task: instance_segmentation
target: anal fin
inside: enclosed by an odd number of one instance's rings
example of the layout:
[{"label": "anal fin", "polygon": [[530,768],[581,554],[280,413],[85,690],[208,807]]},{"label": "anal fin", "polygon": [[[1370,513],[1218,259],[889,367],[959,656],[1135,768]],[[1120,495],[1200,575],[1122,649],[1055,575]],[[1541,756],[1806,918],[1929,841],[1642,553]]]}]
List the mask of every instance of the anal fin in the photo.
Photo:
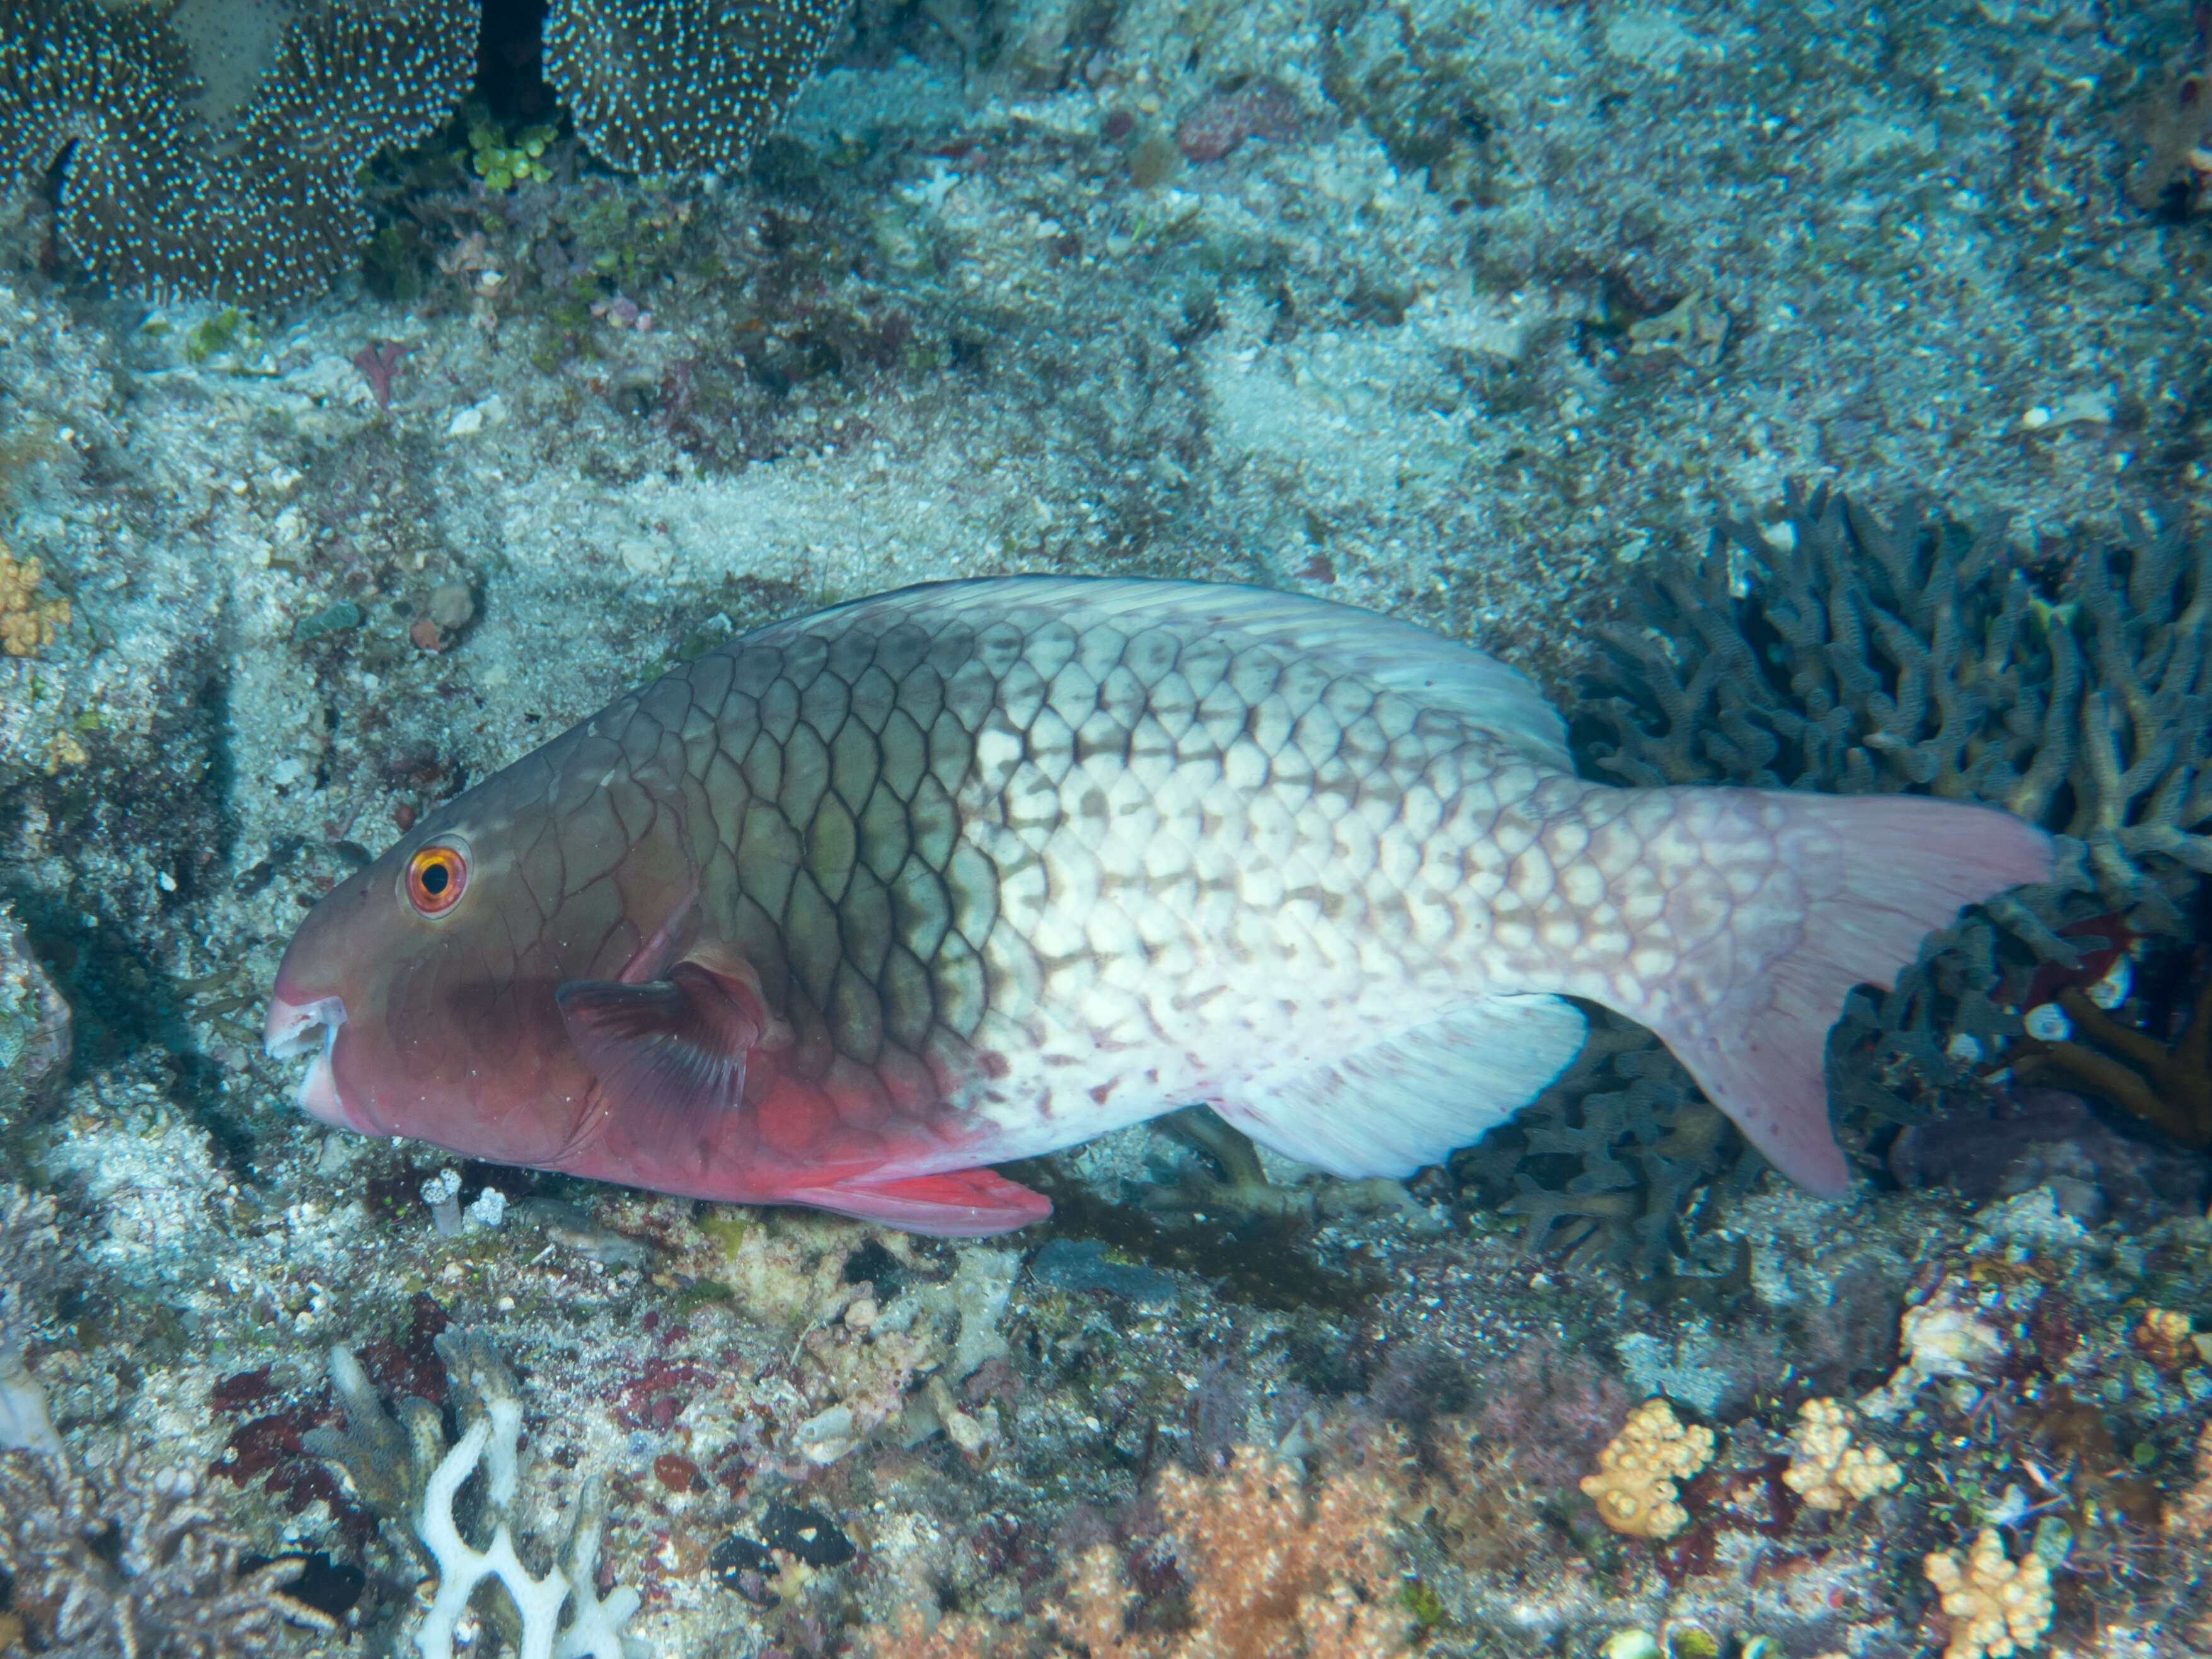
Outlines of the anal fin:
[{"label": "anal fin", "polygon": [[1581,1011],[1556,996],[1496,995],[1317,1067],[1263,1070],[1214,1103],[1219,1115],[1255,1139],[1283,1154],[1343,1177],[1404,1176],[1474,1141],[1534,1098],[1573,1058],[1587,1031]]},{"label": "anal fin", "polygon": [[884,1181],[851,1180],[783,1194],[788,1200],[813,1206],[921,1234],[945,1237],[976,1237],[1005,1232],[1044,1219],[1052,1212],[1049,1200],[988,1169],[976,1168]]}]

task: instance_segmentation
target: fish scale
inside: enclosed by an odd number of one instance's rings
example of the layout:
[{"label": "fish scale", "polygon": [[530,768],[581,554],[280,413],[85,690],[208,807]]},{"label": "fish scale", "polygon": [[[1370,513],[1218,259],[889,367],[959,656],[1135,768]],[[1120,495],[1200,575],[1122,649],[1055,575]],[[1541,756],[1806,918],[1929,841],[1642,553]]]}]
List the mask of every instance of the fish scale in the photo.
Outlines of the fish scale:
[{"label": "fish scale", "polygon": [[[911,590],[772,627],[696,659],[450,804],[319,908],[289,953],[271,1010],[343,1006],[304,1099],[357,1127],[401,1133],[433,1121],[462,1150],[706,1196],[793,1200],[938,1231],[986,1231],[1035,1218],[1040,1202],[973,1166],[1042,1152],[1200,1099],[1278,1149],[1345,1174],[1403,1173],[1472,1139],[1540,1091],[1582,1041],[1581,997],[1650,1023],[1770,1157],[1818,1188],[1844,1179],[1826,1121],[1819,1042],[1850,983],[1882,978],[1958,906],[2048,868],[2042,838],[2014,818],[1944,803],[1722,790],[1619,790],[1573,777],[1559,717],[1502,665],[1401,623],[1297,597],[1194,584],[1018,578]],[[412,860],[445,847],[472,860],[450,920],[410,915],[383,898]],[[483,1079],[487,1054],[510,1055],[502,1081]]]}]

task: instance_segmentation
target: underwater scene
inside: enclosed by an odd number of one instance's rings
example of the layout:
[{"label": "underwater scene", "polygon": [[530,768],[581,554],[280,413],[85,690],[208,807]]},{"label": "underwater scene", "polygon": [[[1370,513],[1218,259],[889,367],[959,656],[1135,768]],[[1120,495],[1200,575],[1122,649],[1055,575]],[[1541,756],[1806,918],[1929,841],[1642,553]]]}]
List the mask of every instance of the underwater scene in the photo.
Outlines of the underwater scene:
[{"label": "underwater scene", "polygon": [[2187,1659],[2212,1640],[2212,6],[2141,0],[0,0],[0,1655],[820,1659]]}]

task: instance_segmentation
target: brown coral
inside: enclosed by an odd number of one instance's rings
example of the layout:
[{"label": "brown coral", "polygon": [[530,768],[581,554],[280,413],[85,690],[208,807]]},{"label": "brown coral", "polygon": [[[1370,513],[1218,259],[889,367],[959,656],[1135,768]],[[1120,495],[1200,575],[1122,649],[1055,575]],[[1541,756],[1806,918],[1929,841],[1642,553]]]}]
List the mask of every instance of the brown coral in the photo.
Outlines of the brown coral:
[{"label": "brown coral", "polygon": [[52,643],[70,619],[70,605],[67,598],[38,593],[43,579],[42,565],[35,559],[19,562],[4,548],[0,546],[0,651],[16,658],[31,655]]},{"label": "brown coral", "polygon": [[743,166],[761,138],[775,125],[844,22],[848,0],[755,0],[738,5],[718,0],[554,0],[543,32],[544,71],[571,111],[578,131],[599,155],[619,167],[649,173],[684,171],[726,171]]},{"label": "brown coral", "polygon": [[302,6],[279,30],[210,7],[108,7],[92,0],[18,0],[0,40],[0,193],[40,189],[45,171],[65,155],[58,228],[70,252],[121,289],[185,291],[247,304],[270,304],[319,291],[349,262],[370,228],[355,175],[380,149],[423,138],[457,102],[473,67],[478,15],[471,0],[327,0]]},{"label": "brown coral", "polygon": [[1664,1399],[1652,1399],[1632,1413],[1618,1437],[1599,1454],[1599,1471],[1582,1480],[1581,1490],[1595,1499],[1600,1517],[1610,1529],[1626,1534],[1656,1540],[1669,1538],[1686,1523],[1687,1514],[1677,1502],[1677,1483],[1700,1470],[1711,1459],[1716,1444],[1711,1431],[1701,1426],[1684,1427]]}]

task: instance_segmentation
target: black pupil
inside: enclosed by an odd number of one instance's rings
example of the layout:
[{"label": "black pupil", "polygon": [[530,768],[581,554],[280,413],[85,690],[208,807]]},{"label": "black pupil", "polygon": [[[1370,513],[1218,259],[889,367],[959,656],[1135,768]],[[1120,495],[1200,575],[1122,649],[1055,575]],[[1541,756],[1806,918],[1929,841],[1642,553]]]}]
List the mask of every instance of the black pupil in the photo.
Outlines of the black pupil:
[{"label": "black pupil", "polygon": [[426,892],[434,896],[444,890],[449,880],[449,871],[442,862],[434,862],[427,866],[422,876],[422,884]]}]

